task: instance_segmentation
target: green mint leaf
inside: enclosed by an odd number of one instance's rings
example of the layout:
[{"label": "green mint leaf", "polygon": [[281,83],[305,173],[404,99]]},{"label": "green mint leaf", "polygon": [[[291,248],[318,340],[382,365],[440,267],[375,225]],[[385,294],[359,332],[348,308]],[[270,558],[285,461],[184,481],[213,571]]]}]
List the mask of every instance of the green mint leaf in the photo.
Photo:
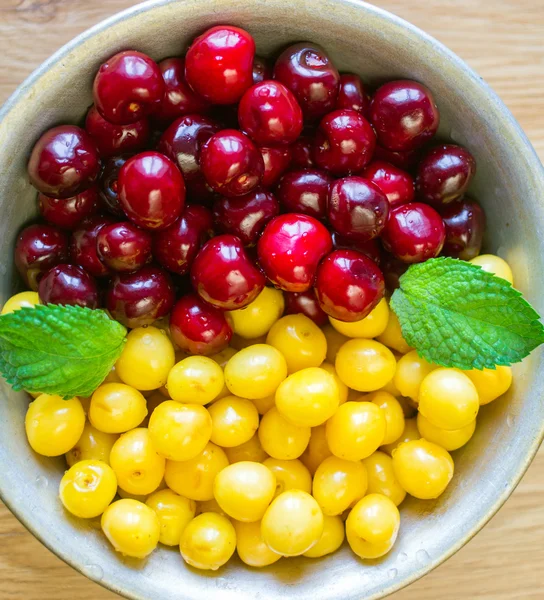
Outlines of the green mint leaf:
[{"label": "green mint leaf", "polygon": [[121,324],[110,319],[104,311],[85,308],[77,306],[38,305],[33,308],[26,307],[0,317],[0,372],[15,391],[25,390],[59,395],[66,399],[76,396],[89,397],[105,378],[121,353],[125,342],[126,330]]},{"label": "green mint leaf", "polygon": [[419,264],[412,265],[400,279],[400,286],[391,297],[391,307],[398,317],[405,340],[430,362],[448,367],[455,367],[463,370],[493,368],[497,365],[508,365],[519,362],[544,341],[544,328],[537,313],[507,281],[484,271],[478,266],[452,258],[435,258]]}]

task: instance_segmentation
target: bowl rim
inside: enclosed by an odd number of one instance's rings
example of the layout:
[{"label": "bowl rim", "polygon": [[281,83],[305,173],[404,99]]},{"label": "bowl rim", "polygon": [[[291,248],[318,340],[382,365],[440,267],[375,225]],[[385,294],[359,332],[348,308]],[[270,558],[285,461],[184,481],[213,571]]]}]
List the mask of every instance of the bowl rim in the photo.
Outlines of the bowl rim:
[{"label": "bowl rim", "polygon": [[[474,85],[480,88],[494,105],[495,109],[510,127],[512,132],[522,143],[526,152],[524,157],[544,187],[544,168],[533,146],[517,121],[501,99],[485,80],[474,71],[468,64],[442,43],[418,27],[391,12],[361,0],[325,0],[340,6],[348,6],[364,10],[403,29],[422,43],[431,48],[434,53],[449,63],[472,81]],[[497,496],[485,514],[473,525],[469,531],[446,551],[420,568],[416,569],[405,579],[392,583],[366,600],[378,600],[403,589],[423,577],[449,559],[471,540],[496,514],[515,490],[526,472],[544,440],[544,420],[523,461],[519,464],[515,477],[511,479]],[[148,0],[114,14],[82,32],[56,51],[30,74],[9,97],[0,109],[0,125],[28,92],[52,66],[59,62],[73,50],[90,39],[112,26],[159,7],[179,2],[179,0]],[[61,560],[89,579],[109,590],[132,600],[150,600],[136,592],[118,588],[114,579],[107,576],[97,577],[84,571],[83,567],[64,550],[48,540],[46,533],[38,531],[24,510],[11,501],[9,490],[0,477],[0,498],[12,513],[36,539]]]}]

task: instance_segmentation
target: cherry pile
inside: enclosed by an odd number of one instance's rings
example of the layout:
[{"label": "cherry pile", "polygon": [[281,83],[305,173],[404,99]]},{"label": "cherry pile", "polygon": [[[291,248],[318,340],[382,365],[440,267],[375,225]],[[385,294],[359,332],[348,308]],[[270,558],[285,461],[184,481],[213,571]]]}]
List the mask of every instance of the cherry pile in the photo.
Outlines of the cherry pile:
[{"label": "cherry pile", "polygon": [[465,195],[476,168],[473,156],[463,147],[434,140],[440,116],[431,92],[422,84],[407,80],[391,81],[373,90],[355,74],[340,75],[325,50],[315,44],[299,43],[286,48],[273,63],[255,55],[255,42],[249,33],[234,26],[217,26],[195,39],[184,58],[169,58],[158,63],[139,51],[118,52],[100,67],[93,85],[94,103],[88,111],[83,127],[63,125],[45,132],[33,148],[28,167],[30,182],[37,188],[39,209],[44,222],[26,227],[17,238],[14,261],[27,287],[38,291],[42,302],[106,308],[114,318],[131,328],[147,325],[169,314],[172,338],[182,349],[204,354],[216,353],[228,344],[232,333],[224,312],[246,307],[268,283],[285,291],[287,312],[305,314],[321,325],[328,315],[347,322],[363,319],[378,303],[388,288],[393,289],[408,265],[443,254],[468,260],[479,254],[486,217],[477,202]]}]

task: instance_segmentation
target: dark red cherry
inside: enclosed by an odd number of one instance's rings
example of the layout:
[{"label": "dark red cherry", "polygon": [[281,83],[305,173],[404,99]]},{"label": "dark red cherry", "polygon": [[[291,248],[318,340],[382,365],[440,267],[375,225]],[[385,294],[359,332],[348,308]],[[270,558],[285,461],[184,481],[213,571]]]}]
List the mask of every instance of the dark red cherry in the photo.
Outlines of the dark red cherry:
[{"label": "dark red cherry", "polygon": [[204,245],[196,257],[191,268],[191,278],[193,286],[202,299],[214,306],[226,310],[233,310],[242,308],[253,301],[265,286],[265,277],[254,265],[245,251],[241,241],[238,237],[228,234],[223,234],[213,238]]},{"label": "dark red cherry", "polygon": [[79,225],[83,219],[96,213],[98,209],[98,188],[94,186],[71,198],[62,199],[49,197],[42,194],[38,194],[38,201],[40,213],[47,222],[60,228],[69,230],[73,229]]},{"label": "dark red cherry", "polygon": [[99,297],[97,285],[93,277],[88,274],[82,267],[76,265],[66,264],[59,264],[47,272],[40,281],[38,290],[41,304],[76,305],[92,309],[96,309],[99,304]]},{"label": "dark red cherry", "polygon": [[302,111],[293,93],[281,83],[277,81],[268,80],[254,85],[244,93],[238,107],[238,119],[241,129],[258,144],[262,145],[273,144],[290,144],[298,138],[303,128],[303,118]]},{"label": "dark red cherry", "polygon": [[40,278],[53,267],[68,260],[68,240],[65,233],[53,226],[44,224],[35,224],[24,228],[19,234],[16,240],[14,252],[14,262],[24,282],[30,289],[37,291]]},{"label": "dark red cherry", "polygon": [[398,206],[391,210],[387,223],[382,233],[382,241],[385,249],[399,259],[407,263],[417,263],[438,256],[444,244],[445,238],[445,227],[441,217],[433,208],[426,204],[420,203],[411,203]]},{"label": "dark red cherry", "polygon": [[303,314],[312,320],[320,327],[328,323],[328,316],[321,308],[313,290],[310,290],[302,293],[284,292],[285,306],[285,314]]},{"label": "dark red cherry", "polygon": [[302,136],[291,146],[292,164],[293,168],[310,168],[315,167],[315,162],[313,156],[314,138],[309,136]]},{"label": "dark red cherry", "polygon": [[435,135],[439,124],[439,113],[433,97],[429,89],[417,82],[408,80],[396,80],[382,85],[375,93],[372,100],[370,110],[370,120],[375,129],[379,144],[388,149],[398,151],[408,151],[419,147]]},{"label": "dark red cherry", "polygon": [[164,229],[173,224],[182,212],[185,201],[185,186],[183,177],[175,163],[166,156],[158,152],[152,151],[147,151],[132,157],[123,165],[120,171],[118,180],[120,205],[131,220],[142,228],[156,230]]},{"label": "dark red cherry", "polygon": [[253,68],[252,75],[253,84],[259,83],[263,81],[272,79],[273,74],[271,65],[269,64],[267,60],[259,56],[255,56],[253,64]]},{"label": "dark red cherry", "polygon": [[185,72],[187,81],[194,91],[213,104],[228,105],[239,101],[243,94],[253,84],[253,64],[255,53],[255,43],[251,35],[246,31],[237,27],[221,25],[211,28],[195,39],[188,50],[186,57]]},{"label": "dark red cherry", "polygon": [[374,159],[387,162],[405,171],[411,171],[418,163],[421,157],[421,149],[417,148],[413,150],[403,151],[397,151],[389,150],[377,144],[375,150]]},{"label": "dark red cherry", "polygon": [[379,160],[373,160],[365,169],[361,175],[375,184],[386,196],[391,207],[393,207],[414,201],[414,180],[410,174],[389,163]]},{"label": "dark red cherry", "polygon": [[437,207],[461,198],[466,191],[476,171],[476,163],[471,153],[463,147],[451,144],[435,147],[425,154],[418,166],[416,184],[418,199]]},{"label": "dark red cherry", "polygon": [[93,91],[94,102],[99,113],[109,122],[122,125],[134,123],[151,114],[162,100],[165,90],[165,84],[159,67],[150,57],[140,52],[130,50],[116,54],[101,65],[94,80]]},{"label": "dark red cherry", "polygon": [[64,125],[50,129],[42,135],[33,148],[28,165],[28,173],[31,184],[43,194],[56,198],[71,198],[92,186],[98,178],[100,170],[100,160],[98,150],[94,141],[84,130],[78,127],[69,125]]},{"label": "dark red cherry", "polygon": [[361,114],[354,111],[342,109],[334,111],[325,116],[320,123],[316,136],[314,148],[314,160],[319,167],[325,169],[338,176],[344,176],[359,172],[371,161],[374,152],[376,140],[374,132],[370,124]]},{"label": "dark red cherry", "polygon": [[158,63],[165,85],[165,92],[163,97],[153,114],[153,118],[162,123],[166,123],[174,120],[186,114],[203,112],[209,108],[209,103],[193,91],[187,82],[185,76],[185,62],[184,58],[168,58]]},{"label": "dark red cherry", "polygon": [[380,244],[376,238],[364,242],[360,242],[343,236],[335,232],[332,233],[333,249],[352,249],[362,253],[371,258],[379,267],[382,259],[382,252]]},{"label": "dark red cherry", "polygon": [[220,128],[217,122],[206,116],[191,114],[177,119],[163,134],[158,145],[157,149],[174,161],[182,172],[187,188],[188,196],[193,199],[204,201],[211,201],[215,194],[206,181],[200,167],[199,160],[200,149]]},{"label": "dark red cherry", "polygon": [[264,187],[270,187],[277,183],[289,166],[291,162],[291,146],[280,146],[278,147],[259,147],[264,163],[264,172],[261,183]]},{"label": "dark red cherry", "polygon": [[340,75],[325,51],[318,45],[303,42],[288,47],[278,58],[274,67],[274,78],[282,83],[293,92],[307,120],[317,119],[334,109],[339,87]]},{"label": "dark red cherry", "polygon": [[109,158],[123,153],[127,153],[140,150],[146,146],[150,136],[150,128],[148,120],[145,118],[127,125],[119,125],[113,124],[103,118],[93,104],[87,115],[84,128],[94,141],[102,158]]},{"label": "dark red cherry", "polygon": [[98,233],[97,240],[97,252],[100,259],[109,269],[119,272],[132,272],[142,267],[152,260],[152,239],[150,234],[130,222],[121,222],[102,227]]},{"label": "dark red cherry", "polygon": [[265,226],[271,219],[279,214],[279,203],[274,194],[263,189],[258,189],[246,195],[233,198],[222,198],[216,201],[213,208],[213,213],[216,230],[225,233],[229,233],[238,236],[244,245],[254,245],[257,241]]},{"label": "dark red cherry", "polygon": [[238,131],[232,129],[228,129],[219,132],[212,136],[203,146],[200,153],[200,165],[205,178],[212,189],[221,194],[228,197],[244,195],[256,188],[260,184],[264,171],[264,163],[261,153],[249,137]]},{"label": "dark red cherry", "polygon": [[332,247],[331,235],[324,225],[314,218],[303,214],[289,213],[275,218],[266,226],[257,246],[259,263],[266,275],[274,285],[285,291],[296,292],[305,292],[312,286],[317,267],[322,258],[331,251]]},{"label": "dark red cherry", "polygon": [[122,155],[113,157],[106,161],[99,182],[99,190],[100,200],[104,208],[113,215],[125,218],[126,216],[121,206],[119,199],[119,187],[118,183],[119,171],[131,155]]},{"label": "dark red cherry", "polygon": [[110,269],[100,260],[97,249],[97,238],[99,233],[103,227],[114,224],[114,220],[110,217],[104,216],[96,216],[85,219],[80,225],[80,227],[73,232],[70,243],[70,255],[72,261],[82,267],[91,275],[95,277],[103,277],[111,274]]},{"label": "dark red cherry", "polygon": [[174,273],[181,275],[188,273],[193,262],[201,247],[208,238],[209,233],[212,228],[212,217],[210,211],[204,207],[197,205],[188,205],[184,210],[179,219],[171,226],[155,235],[153,247],[153,253],[156,260],[164,267]]},{"label": "dark red cherry", "polygon": [[170,316],[170,331],[173,341],[183,350],[192,354],[210,355],[219,352],[229,345],[232,335],[232,331],[222,311],[209,305],[196,294],[192,293],[184,296],[176,302]]},{"label": "dark red cherry", "polygon": [[400,286],[400,277],[406,272],[410,265],[407,263],[400,260],[387,252],[383,252],[382,257],[381,266],[384,276],[385,284],[388,291],[391,294]]},{"label": "dark red cherry", "polygon": [[374,184],[370,181],[361,177],[354,176],[336,180],[331,184],[328,206],[328,219],[333,229],[342,236],[361,242],[365,242],[377,237],[382,231],[385,226],[389,212],[389,203],[384,193]]},{"label": "dark red cherry", "polygon": [[357,251],[344,249],[346,250],[335,250],[326,257],[320,265],[317,271],[316,282],[316,294],[321,307],[329,316],[342,321],[358,321],[367,316],[383,297],[384,293],[384,281],[383,274],[374,261]]},{"label": "dark red cherry", "polygon": [[134,328],[152,324],[155,320],[168,314],[172,308],[175,300],[174,289],[169,275],[162,269],[152,266],[146,266],[133,273],[124,273],[116,274],[112,279],[106,294],[105,306],[115,320],[119,321],[127,327]]},{"label": "dark red cherry", "polygon": [[486,221],[485,213],[481,207],[475,200],[466,197],[450,203],[441,210],[441,215],[446,229],[446,238],[442,254],[469,261],[480,253],[483,235],[485,231]]},{"label": "dark red cherry", "polygon": [[335,108],[338,109],[350,109],[360,113],[368,119],[371,98],[360,77],[354,74],[344,74],[340,76],[339,88]]},{"label": "dark red cherry", "polygon": [[278,187],[278,197],[282,205],[288,212],[292,212],[306,214],[321,220],[326,218],[327,214],[327,206],[329,194],[329,188],[333,180],[326,172],[318,169],[304,169],[302,170],[290,171],[283,176]]}]

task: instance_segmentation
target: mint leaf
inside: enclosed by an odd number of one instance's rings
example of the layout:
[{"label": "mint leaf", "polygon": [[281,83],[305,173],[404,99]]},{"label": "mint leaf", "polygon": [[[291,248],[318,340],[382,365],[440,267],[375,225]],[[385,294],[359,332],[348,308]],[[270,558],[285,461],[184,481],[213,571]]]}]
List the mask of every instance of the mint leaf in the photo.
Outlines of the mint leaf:
[{"label": "mint leaf", "polygon": [[412,265],[400,279],[400,286],[391,297],[391,307],[398,317],[405,340],[429,361],[444,366],[466,370],[487,368],[519,362],[544,341],[544,328],[537,313],[507,281],[484,271],[480,267],[467,262],[450,258],[430,259],[424,263]]},{"label": "mint leaf", "polygon": [[104,311],[85,308],[77,306],[38,305],[33,308],[26,307],[0,317],[0,372],[15,391],[25,390],[59,395],[66,399],[76,396],[90,396],[105,378],[121,353],[125,342],[126,330],[121,324],[110,319]]}]

